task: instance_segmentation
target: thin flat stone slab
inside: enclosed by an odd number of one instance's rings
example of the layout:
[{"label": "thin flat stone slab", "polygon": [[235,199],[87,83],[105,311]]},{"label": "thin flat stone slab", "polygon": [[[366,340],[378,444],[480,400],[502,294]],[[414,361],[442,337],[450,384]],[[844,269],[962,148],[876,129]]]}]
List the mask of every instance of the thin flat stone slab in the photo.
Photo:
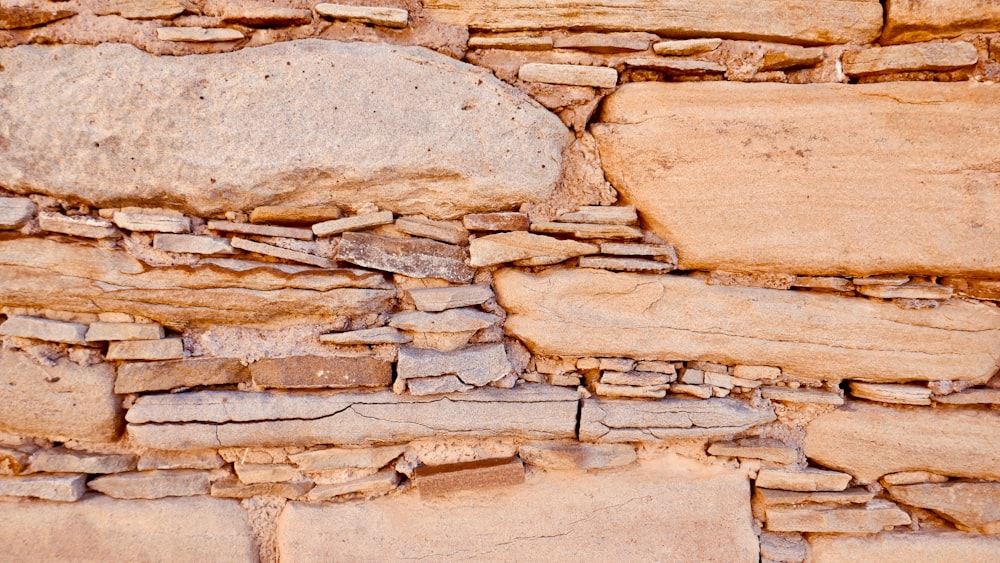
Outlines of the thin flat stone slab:
[{"label": "thin flat stone slab", "polygon": [[444,375],[446,376],[425,377],[402,380],[398,380],[393,390],[399,391],[404,384],[407,392],[415,396],[422,396],[444,394],[459,392],[466,392],[474,389],[474,386],[465,384],[458,376],[452,375]]},{"label": "thin flat stone slab", "polygon": [[209,221],[207,227],[212,230],[250,235],[291,238],[301,240],[313,240],[313,232],[309,229],[277,226],[246,223],[239,223],[224,221]]},{"label": "thin flat stone slab", "polygon": [[528,214],[517,212],[495,212],[493,213],[475,213],[466,215],[462,218],[463,224],[469,231],[528,231],[530,223]]},{"label": "thin flat stone slab", "polygon": [[[606,99],[590,130],[595,136],[606,176],[618,190],[624,202],[637,206],[645,225],[677,248],[680,269],[784,272],[806,276],[860,276],[889,273],[990,278],[1000,277],[1000,262],[990,241],[1000,240],[1000,199],[994,189],[993,165],[1000,155],[1000,127],[981,130],[981,142],[963,147],[967,132],[1000,120],[1000,84],[901,82],[859,85],[829,84],[800,85],[750,84],[718,81],[693,83],[646,82],[626,84]],[[648,162],[671,162],[671,167],[648,166]],[[933,237],[921,226],[935,224]],[[685,143],[666,143],[663,139],[685,139]],[[726,187],[741,185],[736,196]],[[895,139],[891,147],[884,146],[884,139]]]},{"label": "thin flat stone slab", "polygon": [[185,8],[178,0],[128,0],[130,1],[115,2],[108,6],[103,6],[94,11],[98,15],[118,15],[123,18],[140,20],[157,19],[171,19],[185,12]]},{"label": "thin flat stone slab", "polygon": [[765,488],[802,492],[829,491],[844,491],[851,480],[851,475],[845,473],[809,468],[798,470],[784,470],[768,468],[762,468],[758,473],[755,485]]},{"label": "thin flat stone slab", "polygon": [[456,222],[435,221],[422,216],[405,216],[396,220],[395,225],[399,230],[410,235],[428,238],[456,245],[467,244],[469,237],[469,231],[463,226]]},{"label": "thin flat stone slab", "polygon": [[571,235],[577,238],[592,239],[637,239],[642,237],[642,231],[636,228],[624,225],[557,222],[539,222],[531,224],[530,231],[536,233]]},{"label": "thin flat stone slab", "polygon": [[159,250],[171,252],[202,254],[235,254],[236,250],[232,246],[227,238],[181,234],[158,234],[154,236],[153,247]]},{"label": "thin flat stone slab", "polygon": [[161,339],[165,337],[164,327],[154,323],[130,323],[108,322],[96,322],[90,324],[85,336],[86,342],[103,341],[148,340]]},{"label": "thin flat stone slab", "polygon": [[969,389],[958,393],[940,396],[934,396],[933,400],[938,403],[957,405],[988,404],[1000,404],[1000,389]]},{"label": "thin flat stone slab", "polygon": [[577,33],[554,40],[554,48],[561,49],[574,49],[605,54],[627,52],[646,51],[652,42],[660,38],[654,34],[633,32],[621,32],[617,33]]},{"label": "thin flat stone slab", "polygon": [[377,469],[383,467],[404,453],[406,446],[397,445],[372,448],[330,448],[308,451],[289,455],[289,459],[301,470],[308,471],[317,471],[352,468],[362,468]]},{"label": "thin flat stone slab", "polygon": [[376,327],[378,328],[365,329],[336,333],[331,333],[320,335],[320,342],[327,343],[345,345],[365,345],[388,344],[402,344],[410,342],[412,338],[404,334],[396,328],[390,327]]},{"label": "thin flat stone slab", "polygon": [[121,399],[113,394],[115,375],[112,364],[103,363],[82,367],[64,358],[58,359],[53,366],[42,365],[23,352],[11,350],[0,350],[0,429],[11,433],[63,441],[70,439],[93,442],[108,442],[116,440],[121,427]]},{"label": "thin flat stone slab", "polygon": [[1000,480],[1000,444],[996,438],[1000,430],[1000,415],[993,411],[965,409],[895,408],[851,402],[836,411],[819,416],[807,425],[804,446],[806,456],[821,465],[850,473],[861,483],[872,483],[883,475],[904,471],[927,471],[944,475],[977,479]]},{"label": "thin flat stone slab", "polygon": [[[63,474],[57,475],[45,474],[43,475],[11,476],[0,476],[0,497],[25,497],[36,498],[53,501],[70,502],[79,500],[86,491],[87,474]],[[12,511],[5,510],[5,514]],[[0,538],[4,533],[0,531]],[[11,555],[8,550],[7,556]],[[9,524],[5,523],[5,527]]]},{"label": "thin flat stone slab", "polygon": [[[632,0],[621,2],[605,0],[584,5],[570,0],[429,0],[423,5],[429,15],[446,23],[494,32],[570,28],[600,31],[645,31],[668,37],[714,37],[810,44],[846,43],[869,43],[878,37],[882,24],[882,8],[877,2],[836,0],[819,3],[803,0],[730,1],[726,0]],[[772,16],[778,13],[783,15],[779,18]]]},{"label": "thin flat stone slab", "polygon": [[692,55],[715,51],[722,43],[722,39],[716,38],[710,38],[708,39],[696,39],[678,40],[660,41],[653,44],[653,50],[656,55],[675,56]]},{"label": "thin flat stone slab", "polygon": [[931,391],[927,386],[913,385],[875,384],[852,381],[850,384],[851,396],[886,403],[917,405],[931,405]]},{"label": "thin flat stone slab", "polygon": [[853,533],[878,533],[887,527],[907,525],[911,523],[909,515],[890,502],[874,499],[863,507],[830,507],[820,506],[770,507],[766,509],[766,529],[775,532]]},{"label": "thin flat stone slab", "polygon": [[840,405],[844,404],[844,398],[839,394],[835,392],[811,388],[795,388],[779,386],[770,386],[761,388],[762,397],[774,401],[786,403]]},{"label": "thin flat stone slab", "polygon": [[493,343],[473,346],[463,349],[449,352],[409,347],[400,348],[396,370],[398,378],[405,379],[451,375],[456,375],[466,384],[481,386],[504,377],[513,370],[507,355],[503,343]]},{"label": "thin flat stone slab", "polygon": [[297,356],[282,358],[266,358],[250,364],[249,368],[254,384],[267,388],[331,388],[376,387],[389,386],[392,380],[392,363],[372,357],[342,357]]},{"label": "thin flat stone slab", "polygon": [[[370,202],[383,209],[440,219],[461,217],[464,213],[514,209],[522,203],[547,199],[561,176],[561,154],[572,138],[558,117],[487,71],[421,47],[308,39],[196,57],[154,57],[126,44],[106,43],[96,46],[19,46],[0,53],[5,83],[11,87],[2,99],[8,146],[0,155],[0,185],[18,193],[41,193],[103,207],[157,204],[204,218],[264,206],[338,206],[354,210]],[[95,100],[94,104],[67,105],[49,94],[63,90],[70,98]],[[484,131],[506,131],[486,143],[478,142]],[[89,121],[97,114],[104,116],[97,134]],[[260,128],[259,123],[283,123],[281,128]],[[53,131],[43,141],[36,132]],[[276,104],[289,91],[297,94]]]},{"label": "thin flat stone slab", "polygon": [[776,419],[771,409],[753,409],[738,401],[730,399],[716,399],[700,400],[672,398],[653,401],[582,399],[579,439],[586,442],[653,442],[673,438],[701,438],[734,434],[756,425],[767,423]]},{"label": "thin flat stone slab", "polygon": [[329,3],[320,3],[313,7],[318,15],[331,19],[344,20],[396,28],[405,28],[408,24],[408,12],[402,9],[381,7],[345,5]]},{"label": "thin flat stone slab", "polygon": [[878,561],[882,563],[901,563],[955,561],[980,562],[993,560],[1000,551],[1000,536],[989,536],[952,532],[936,532],[924,529],[917,532],[885,532],[874,535],[857,536],[845,535],[823,535],[813,534],[809,535],[810,555],[814,563],[855,563],[859,561]]},{"label": "thin flat stone slab", "polygon": [[935,474],[925,471],[906,471],[884,475],[881,480],[884,485],[904,485],[926,483],[941,483],[950,480],[947,476]]},{"label": "thin flat stone slab", "polygon": [[470,243],[470,266],[481,267],[537,258],[554,258],[557,263],[569,258],[589,254],[596,254],[600,249],[598,245],[562,239],[520,231],[488,235],[473,239]]},{"label": "thin flat stone slab", "polygon": [[930,483],[887,487],[889,495],[895,500],[904,504],[932,510],[946,519],[960,525],[964,531],[988,531],[980,529],[990,526],[995,526],[1000,519],[1000,483],[968,482],[950,482],[937,484]]},{"label": "thin flat stone slab", "polygon": [[32,458],[27,472],[103,474],[118,473],[134,470],[136,466],[136,456],[131,454],[98,454],[74,451],[61,448],[56,448],[38,451]]},{"label": "thin flat stone slab", "polygon": [[963,0],[937,0],[933,2],[918,0],[892,0],[886,3],[886,19],[882,37],[882,43],[904,43],[922,41],[945,37],[953,37],[966,33],[990,33],[1000,31],[1000,6],[988,0],[969,1]]},{"label": "thin flat stone slab", "polygon": [[549,441],[523,444],[519,447],[519,457],[526,463],[547,469],[556,469],[560,470],[573,469],[589,470],[619,467],[631,464],[636,460],[635,448],[627,444],[591,444],[572,442]]},{"label": "thin flat stone slab", "polygon": [[541,51],[553,49],[554,43],[552,37],[522,37],[500,36],[474,36],[469,38],[468,47],[471,49],[499,49],[525,51]]},{"label": "thin flat stone slab", "polygon": [[300,207],[280,206],[261,206],[256,208],[249,214],[250,223],[307,224],[312,224],[340,218],[342,213],[339,208],[333,205]]},{"label": "thin flat stone slab", "polygon": [[770,439],[745,439],[735,442],[715,442],[709,446],[708,453],[712,455],[745,458],[760,459],[777,463],[786,464],[794,463],[797,459],[797,451],[779,441]]},{"label": "thin flat stone slab", "polygon": [[978,51],[973,44],[966,42],[931,42],[924,43],[871,48],[844,54],[842,58],[843,72],[850,76],[866,76],[889,73],[916,71],[947,71],[975,65],[978,60]]},{"label": "thin flat stone slab", "polygon": [[[722,561],[744,563],[756,562],[759,558],[749,505],[749,491],[745,477],[733,471],[704,467],[681,458],[652,460],[610,472],[535,472],[524,484],[514,487],[472,490],[426,500],[411,494],[359,503],[316,505],[289,502],[278,520],[278,550],[281,561],[317,561],[334,553],[346,560],[365,560],[374,552],[386,560],[446,558],[533,560],[589,560],[598,552],[602,558],[626,561]],[[600,518],[582,518],[582,515],[599,514]]]},{"label": "thin flat stone slab", "polygon": [[500,316],[467,307],[463,307],[432,313],[420,311],[404,311],[393,314],[389,321],[390,326],[406,331],[444,333],[463,332],[479,330],[492,326],[501,320]]},{"label": "thin flat stone slab", "polygon": [[572,212],[562,213],[555,218],[555,222],[630,225],[638,222],[637,212],[633,206],[581,206]]},{"label": "thin flat stone slab", "polygon": [[612,271],[637,272],[668,272],[675,269],[675,265],[668,262],[639,258],[596,256],[582,256],[579,261],[579,267],[584,268],[602,269]]},{"label": "thin flat stone slab", "polygon": [[347,232],[343,236],[337,250],[337,260],[353,263],[360,266],[422,278],[439,278],[458,283],[470,283],[475,275],[475,269],[466,265],[470,252],[465,248],[425,239],[415,238],[399,238],[363,233]]},{"label": "thin flat stone slab", "polygon": [[300,498],[307,494],[314,486],[313,482],[308,480],[285,483],[268,483],[246,484],[240,483],[236,478],[225,478],[213,482],[211,488],[211,496],[219,498],[242,499],[264,496],[271,496],[291,499]]},{"label": "thin flat stone slab", "polygon": [[824,58],[824,53],[823,49],[818,47],[808,48],[799,48],[789,47],[779,50],[771,51],[765,54],[761,66],[757,72],[766,72],[778,70],[788,70],[813,66],[821,62]]},{"label": "thin flat stone slab", "polygon": [[72,504],[60,504],[37,502],[18,504],[16,510],[5,510],[5,525],[0,528],[0,544],[5,545],[5,556],[16,560],[54,562],[63,561],[213,561],[239,563],[256,560],[258,552],[253,532],[243,509],[238,502],[206,498],[181,498],[144,501],[119,500],[100,495],[93,495]]},{"label": "thin flat stone slab", "polygon": [[664,384],[648,386],[617,385],[598,382],[593,384],[592,388],[595,394],[602,397],[615,398],[638,398],[661,399],[665,397],[667,393],[668,385]]},{"label": "thin flat stone slab", "polygon": [[311,22],[312,14],[310,10],[265,6],[234,6],[225,8],[222,17],[222,23],[235,23],[254,27],[287,26],[305,25]]},{"label": "thin flat stone slab", "polygon": [[320,444],[370,445],[403,442],[426,437],[457,436],[488,437],[503,435],[533,439],[555,439],[575,437],[578,394],[576,390],[537,385],[505,390],[486,387],[458,395],[425,397],[401,396],[388,391],[364,393],[346,392],[250,393],[230,391],[209,391],[140,397],[128,413],[130,434],[137,444],[157,449],[178,450],[194,448],[290,446],[308,446]]},{"label": "thin flat stone slab", "polygon": [[113,216],[112,222],[120,228],[127,230],[141,232],[188,233],[191,229],[191,222],[189,218],[181,216],[165,215],[148,213],[116,211]]},{"label": "thin flat stone slab", "polygon": [[110,342],[106,356],[107,360],[165,360],[180,359],[184,357],[183,342],[181,338],[165,338],[156,340],[139,340]]},{"label": "thin flat stone slab", "polygon": [[38,216],[39,228],[44,231],[96,239],[114,238],[120,236],[120,233],[111,222],[100,218],[85,216],[68,216],[53,212],[41,211]]},{"label": "thin flat stone slab", "polygon": [[565,269],[536,274],[513,270],[497,271],[494,283],[498,301],[508,312],[504,331],[522,340],[534,354],[569,357],[612,356],[674,361],[710,359],[732,365],[749,364],[779,367],[786,374],[815,379],[859,379],[878,382],[965,379],[984,382],[995,372],[1000,356],[1000,311],[990,305],[951,300],[934,309],[904,310],[890,303],[820,293],[706,285],[703,281],[689,277],[607,272],[589,269]]},{"label": "thin flat stone slab", "polygon": [[870,492],[863,488],[856,487],[839,491],[827,491],[797,492],[762,488],[758,484],[755,488],[754,501],[762,503],[765,507],[776,505],[798,505],[810,503],[843,505],[848,504],[866,504],[874,498],[874,493]]},{"label": "thin flat stone slab", "polygon": [[334,268],[333,264],[329,259],[304,252],[291,250],[268,244],[260,243],[237,237],[233,237],[230,242],[233,248],[247,251],[292,261],[299,262],[322,268]]},{"label": "thin flat stone slab", "polygon": [[306,499],[312,501],[330,500],[347,494],[376,495],[382,495],[395,490],[400,480],[400,476],[394,469],[384,469],[372,475],[339,484],[317,485],[306,495]]},{"label": "thin flat stone slab", "polygon": [[602,242],[600,246],[600,250],[602,254],[633,256],[650,256],[663,258],[665,262],[676,265],[677,261],[676,251],[672,246],[664,244],[651,244],[619,242]]},{"label": "thin flat stone slab", "polygon": [[225,42],[236,41],[245,39],[245,35],[236,29],[226,28],[207,28],[193,26],[189,27],[164,27],[156,29],[157,39],[164,41],[169,41],[198,43]]},{"label": "thin flat stone slab", "polygon": [[726,67],[718,62],[666,57],[637,57],[626,59],[625,64],[633,68],[653,70],[664,72],[668,74],[681,75],[717,74],[726,72]]},{"label": "thin flat stone slab", "polygon": [[27,316],[15,315],[7,318],[0,326],[0,335],[11,336],[71,344],[85,344],[88,325]]},{"label": "thin flat stone slab", "polygon": [[312,225],[312,230],[315,235],[319,237],[324,237],[339,234],[346,232],[364,230],[377,226],[389,224],[393,222],[394,216],[391,211],[380,211],[378,212],[328,220]]},{"label": "thin flat stone slab", "polygon": [[451,286],[436,288],[415,288],[407,291],[419,311],[432,312],[438,312],[456,308],[479,305],[495,297],[492,288],[487,284],[474,284],[476,285]]},{"label": "thin flat stone slab", "polygon": [[955,291],[952,287],[933,284],[926,284],[906,283],[898,285],[859,285],[856,289],[859,294],[871,297],[890,299],[949,299]]},{"label": "thin flat stone slab", "polygon": [[414,481],[422,497],[432,497],[463,490],[509,486],[523,484],[526,478],[522,461],[517,456],[510,458],[488,459],[450,464],[418,467],[414,472]]},{"label": "thin flat stone slab", "polygon": [[111,497],[121,499],[158,499],[168,497],[177,497],[203,495],[209,494],[211,485],[209,471],[202,470],[181,469],[177,470],[155,470],[107,475],[92,479],[86,484],[89,488]]},{"label": "thin flat stone slab", "polygon": [[8,6],[0,7],[0,30],[8,30],[23,29],[41,26],[76,15],[77,11],[67,10],[46,10],[29,7]]},{"label": "thin flat stone slab", "polygon": [[600,88],[614,88],[617,84],[618,74],[615,69],[607,67],[566,64],[528,63],[519,67],[518,78],[523,81],[576,86],[590,86]]},{"label": "thin flat stone slab", "polygon": [[168,390],[177,388],[210,385],[238,384],[251,381],[247,368],[234,358],[189,358],[183,360],[125,363],[119,366],[115,383],[115,393],[121,394]]},{"label": "thin flat stone slab", "polygon": [[194,450],[179,452],[148,450],[141,454],[136,468],[140,471],[156,469],[219,469],[226,463],[215,450]]},{"label": "thin flat stone slab", "polygon": [[27,223],[33,217],[37,210],[37,206],[30,199],[24,198],[0,197],[0,229],[16,229],[21,227]]}]

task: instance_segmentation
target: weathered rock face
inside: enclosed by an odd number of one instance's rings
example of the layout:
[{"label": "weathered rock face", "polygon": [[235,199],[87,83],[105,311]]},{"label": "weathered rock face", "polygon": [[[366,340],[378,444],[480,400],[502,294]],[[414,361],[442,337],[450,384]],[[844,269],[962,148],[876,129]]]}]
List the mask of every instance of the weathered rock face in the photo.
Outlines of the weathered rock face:
[{"label": "weathered rock face", "polygon": [[[392,560],[410,558],[442,558],[491,559],[499,555],[498,544],[505,560],[589,560],[597,553],[623,560],[686,560],[748,562],[758,560],[757,540],[752,530],[746,478],[734,472],[701,466],[677,457],[601,474],[563,473],[537,474],[524,485],[444,496],[428,501],[409,495],[363,503],[347,503],[324,505],[288,504],[278,521],[278,549],[282,561],[316,561],[335,553],[347,560],[368,559],[373,552]],[[314,533],[321,528],[329,533]]]},{"label": "weathered rock face", "polygon": [[305,39],[213,56],[151,57],[130,46],[108,43],[93,47],[63,46],[23,46],[0,53],[5,85],[0,90],[0,184],[15,191],[43,193],[102,206],[142,203],[173,207],[204,215],[271,204],[298,206],[335,204],[354,208],[369,201],[387,209],[444,218],[479,210],[504,210],[547,197],[560,176],[562,150],[569,136],[558,118],[482,70],[422,48]]},{"label": "weathered rock face", "polygon": [[973,535],[957,533],[936,533],[924,531],[920,533],[882,533],[877,535],[855,536],[812,535],[809,539],[812,561],[816,563],[854,563],[860,561],[877,561],[887,563],[904,563],[946,561],[993,561],[1000,550],[1000,537]]},{"label": "weathered rock face", "polygon": [[940,37],[952,37],[968,32],[983,32],[987,33],[1000,31],[1000,5],[990,0],[936,0],[932,2],[921,0],[886,0],[886,19],[882,37],[883,43],[895,43],[924,41]]},{"label": "weathered rock face", "polygon": [[113,394],[114,368],[109,364],[99,364],[85,367],[75,364],[64,358],[58,360],[54,366],[44,366],[33,360],[26,353],[10,350],[0,350],[0,430],[59,440],[73,439],[85,441],[111,441],[116,438],[122,425],[120,399]]},{"label": "weathered rock face", "polygon": [[730,364],[773,365],[799,377],[833,379],[852,378],[877,381],[965,379],[985,382],[996,371],[1000,358],[1000,311],[987,305],[951,301],[936,309],[904,310],[892,304],[839,296],[743,287],[710,286],[695,278],[613,273],[594,270],[554,270],[538,275],[507,269],[495,274],[497,300],[509,311],[504,330],[523,340],[534,353],[580,357],[621,356],[643,359],[678,360],[712,360]]},{"label": "weathered rock face", "polygon": [[882,11],[879,3],[868,0],[854,1],[835,0],[819,3],[806,0],[734,0],[660,0],[602,1],[581,3],[570,0],[547,1],[535,0],[431,0],[424,3],[430,15],[448,23],[468,26],[473,29],[495,31],[564,28],[610,31],[648,31],[671,37],[721,37],[737,39],[760,39],[800,43],[869,43],[877,37],[882,23]]},{"label": "weathered rock face", "polygon": [[[1000,275],[995,241],[1000,240],[1000,195],[995,186],[1000,145],[1000,85],[905,82],[863,85],[816,84],[810,85],[739,84],[721,82],[676,84],[650,82],[625,85],[606,100],[598,123],[591,126],[609,179],[652,229],[677,248],[680,269],[773,271],[814,275],[901,273],[940,275],[952,272],[985,277]],[[971,130],[981,142],[964,143]]]},{"label": "weathered rock face", "polygon": [[892,408],[852,402],[834,412],[820,416],[807,426],[804,447],[806,456],[819,464],[850,473],[861,482],[871,482],[886,474],[904,471],[928,471],[945,475],[981,479],[1000,479],[1000,443],[996,440],[1000,427],[1000,417],[993,411],[962,409]]}]

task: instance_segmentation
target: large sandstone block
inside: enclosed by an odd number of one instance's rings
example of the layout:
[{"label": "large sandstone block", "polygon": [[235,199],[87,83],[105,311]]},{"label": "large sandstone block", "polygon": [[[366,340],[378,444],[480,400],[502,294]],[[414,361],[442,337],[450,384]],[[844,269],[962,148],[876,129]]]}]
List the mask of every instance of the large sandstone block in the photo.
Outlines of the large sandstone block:
[{"label": "large sandstone block", "polygon": [[992,0],[886,0],[886,19],[882,37],[883,43],[895,43],[924,41],[941,37],[953,37],[965,33],[988,33],[1000,31],[1000,4]]},{"label": "large sandstone block", "polygon": [[117,437],[122,425],[120,400],[113,392],[115,371],[112,365],[103,363],[90,366],[80,366],[63,357],[52,366],[42,365],[23,352],[11,350],[0,350],[0,430],[31,436],[43,437],[55,440],[112,441]]},{"label": "large sandstone block", "polygon": [[334,204],[355,209],[368,201],[386,209],[449,219],[470,211],[512,209],[522,202],[546,199],[560,177],[561,152],[570,137],[557,117],[483,70],[420,47],[303,39],[221,54],[156,58],[125,44],[104,43],[98,46],[22,46],[0,52],[6,87],[0,95],[0,120],[5,126],[0,147],[0,184],[19,193],[42,193],[108,207],[136,204],[176,207],[202,216],[265,205],[306,206]]},{"label": "large sandstone block", "polygon": [[414,493],[366,502],[317,505],[290,502],[278,519],[277,540],[280,559],[289,563],[329,560],[369,560],[376,557],[387,560],[420,559],[446,560],[581,561],[595,560],[756,562],[759,556],[749,508],[749,492],[746,478],[732,471],[707,467],[674,456],[600,474],[577,472],[534,473],[524,485],[462,492],[426,500]]},{"label": "large sandstone block", "polygon": [[810,535],[809,539],[811,556],[814,563],[856,563],[860,561],[877,561],[881,563],[904,563],[975,562],[995,561],[1000,550],[1000,537],[959,533],[935,532],[923,530],[918,533],[882,533],[875,535],[854,536],[846,535]]},{"label": "large sandstone block", "polygon": [[879,3],[871,0],[829,0],[822,2],[798,0],[602,0],[583,2],[571,0],[429,0],[424,2],[425,10],[433,17],[450,24],[467,26],[476,30],[501,31],[570,28],[605,31],[647,31],[670,37],[719,37],[737,39],[756,39],[808,44],[843,43],[849,42],[868,43],[877,38],[882,24],[882,10]]},{"label": "large sandstone block", "polygon": [[347,392],[251,393],[231,391],[210,391],[140,397],[126,415],[129,434],[138,444],[155,449],[173,450],[238,446],[307,446],[319,444],[360,445],[401,443],[421,438],[448,436],[492,437],[498,435],[536,439],[574,438],[577,419],[578,395],[575,390],[544,386],[527,386],[511,390],[484,388],[458,395],[431,397],[400,396],[389,391],[371,392]]},{"label": "large sandstone block", "polygon": [[930,409],[925,407],[893,408],[858,402],[851,402],[836,411],[820,416],[807,425],[804,446],[806,456],[821,465],[850,473],[861,482],[870,483],[887,474],[908,471],[926,471],[944,475],[977,479],[1000,480],[1000,442],[996,438],[1000,433],[1000,415],[996,411],[972,409]]},{"label": "large sandstone block", "polygon": [[996,277],[1000,272],[996,249],[1000,236],[1000,191],[995,187],[1000,153],[1000,84],[904,82],[858,85],[825,84],[655,83],[626,84],[606,100],[597,123],[591,126],[607,176],[626,201],[635,205],[646,224],[677,249],[680,269],[774,271],[807,275],[858,275],[894,273]]},{"label": "large sandstone block", "polygon": [[97,495],[72,503],[29,502],[3,506],[4,522],[0,529],[0,545],[4,545],[4,558],[15,561],[57,562],[66,561],[220,561],[243,562],[256,560],[257,552],[253,534],[244,512],[237,501],[202,498],[167,499],[151,501],[118,500]]},{"label": "large sandstone block", "polygon": [[852,297],[756,288],[707,285],[698,279],[678,276],[617,273],[577,268],[536,274],[504,269],[494,276],[498,301],[509,311],[504,330],[520,339],[536,354],[583,357],[625,357],[661,360],[707,360],[729,364],[778,366],[786,373],[808,378],[882,381],[963,379],[986,382],[1000,364],[1000,311],[992,306],[952,300],[935,309],[905,310],[892,304]]}]

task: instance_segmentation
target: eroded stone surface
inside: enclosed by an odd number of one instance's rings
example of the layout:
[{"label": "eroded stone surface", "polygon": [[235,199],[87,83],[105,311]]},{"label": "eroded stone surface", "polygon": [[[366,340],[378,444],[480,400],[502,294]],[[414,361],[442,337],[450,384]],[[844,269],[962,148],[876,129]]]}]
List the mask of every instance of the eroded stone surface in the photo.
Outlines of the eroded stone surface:
[{"label": "eroded stone surface", "polygon": [[115,383],[115,392],[123,394],[174,389],[174,388],[207,385],[237,384],[250,381],[250,377],[247,369],[236,358],[190,358],[185,360],[126,363],[119,366]]},{"label": "eroded stone surface", "polygon": [[114,498],[123,499],[156,499],[168,497],[205,495],[210,492],[209,472],[201,470],[181,469],[177,470],[157,470],[123,473],[102,476],[90,480],[86,486]]},{"label": "eroded stone surface", "polygon": [[504,345],[499,343],[474,346],[460,350],[448,352],[407,347],[400,350],[397,366],[397,377],[404,379],[431,377],[446,375],[456,375],[466,384],[481,386],[501,378],[512,370]]},{"label": "eroded stone surface", "polygon": [[372,357],[342,357],[297,356],[282,358],[265,358],[251,364],[249,370],[254,383],[262,387],[283,388],[340,388],[389,386],[392,378],[392,366],[391,362]]},{"label": "eroded stone surface", "polygon": [[995,559],[1000,547],[1000,537],[922,530],[918,533],[889,532],[865,536],[835,535],[811,535],[809,539],[812,560],[816,563],[851,563],[868,560],[890,563],[903,563],[945,561],[987,561]]},{"label": "eroded stone surface", "polygon": [[419,278],[439,278],[458,283],[468,283],[472,281],[476,270],[466,265],[469,254],[466,248],[420,238],[401,238],[362,233],[349,232],[344,234],[338,247],[337,259],[362,266]]}]

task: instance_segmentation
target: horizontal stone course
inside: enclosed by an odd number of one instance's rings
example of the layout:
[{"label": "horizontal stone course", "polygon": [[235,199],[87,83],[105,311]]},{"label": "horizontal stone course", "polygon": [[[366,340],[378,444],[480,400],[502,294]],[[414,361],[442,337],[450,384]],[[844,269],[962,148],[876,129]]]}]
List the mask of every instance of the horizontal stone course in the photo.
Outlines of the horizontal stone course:
[{"label": "horizontal stone course", "polygon": [[675,438],[703,438],[735,434],[756,425],[767,423],[776,419],[771,409],[755,409],[733,399],[715,399],[703,400],[669,398],[656,401],[642,401],[606,399],[584,399],[581,406],[579,437],[581,441],[594,442],[637,442],[658,441]]}]

